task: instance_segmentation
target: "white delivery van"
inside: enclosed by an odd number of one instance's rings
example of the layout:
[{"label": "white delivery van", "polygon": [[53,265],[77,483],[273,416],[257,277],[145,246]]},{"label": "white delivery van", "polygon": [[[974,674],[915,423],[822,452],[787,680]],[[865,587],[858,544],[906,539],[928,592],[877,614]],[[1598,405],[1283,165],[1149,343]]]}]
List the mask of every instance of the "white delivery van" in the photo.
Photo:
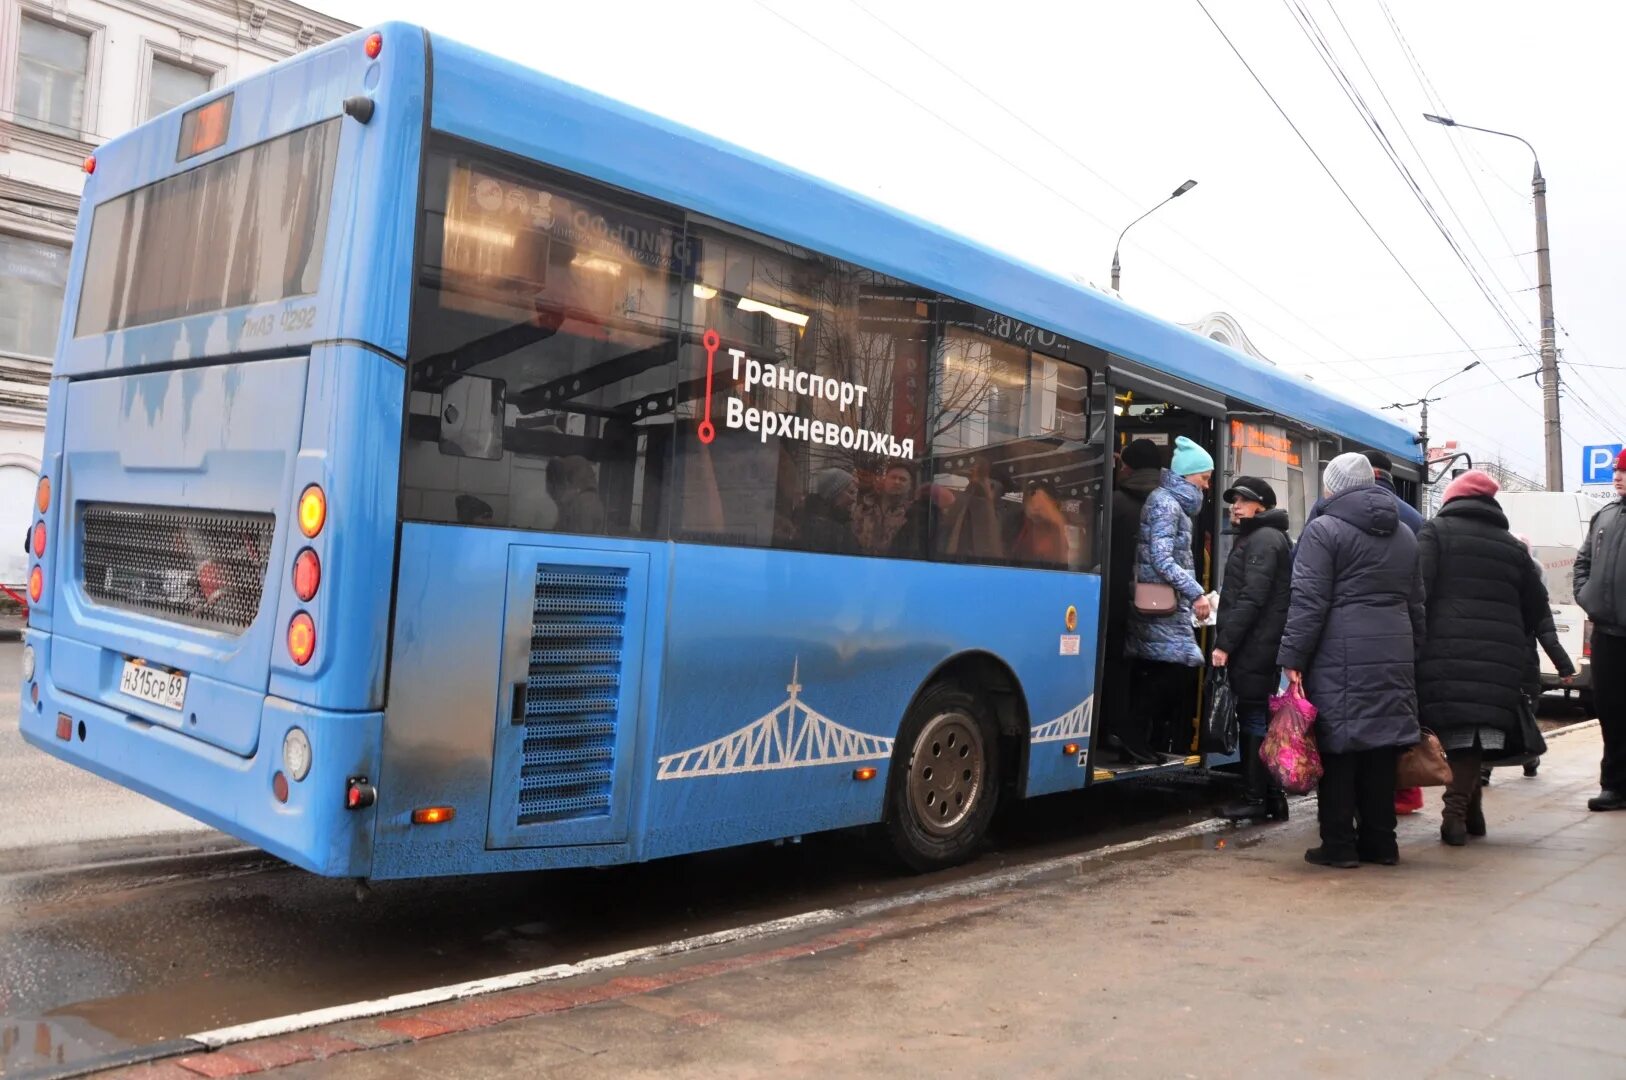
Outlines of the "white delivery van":
[{"label": "white delivery van", "polygon": [[[1511,532],[1528,538],[1543,569],[1559,640],[1579,670],[1573,684],[1585,700],[1590,697],[1591,675],[1586,646],[1591,629],[1573,597],[1573,568],[1578,549],[1585,541],[1592,516],[1606,503],[1592,496],[1578,492],[1504,491],[1496,496],[1508,517]],[[1554,689],[1563,686],[1550,659],[1542,652],[1540,656],[1543,688]]]}]

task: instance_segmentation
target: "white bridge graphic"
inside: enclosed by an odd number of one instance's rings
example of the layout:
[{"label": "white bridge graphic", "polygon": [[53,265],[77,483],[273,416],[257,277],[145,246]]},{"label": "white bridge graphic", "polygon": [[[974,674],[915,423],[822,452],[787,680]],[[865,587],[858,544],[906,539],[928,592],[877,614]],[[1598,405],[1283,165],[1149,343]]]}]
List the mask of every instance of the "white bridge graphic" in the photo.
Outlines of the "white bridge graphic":
[{"label": "white bridge graphic", "polygon": [[699,746],[659,758],[657,780],[742,774],[867,761],[889,758],[895,740],[866,734],[837,723],[805,705],[800,698],[799,660],[793,667],[788,699],[779,707],[734,732]]},{"label": "white bridge graphic", "polygon": [[1036,744],[1072,740],[1087,741],[1090,735],[1093,709],[1093,695],[1062,716],[1032,728],[1029,743]]}]

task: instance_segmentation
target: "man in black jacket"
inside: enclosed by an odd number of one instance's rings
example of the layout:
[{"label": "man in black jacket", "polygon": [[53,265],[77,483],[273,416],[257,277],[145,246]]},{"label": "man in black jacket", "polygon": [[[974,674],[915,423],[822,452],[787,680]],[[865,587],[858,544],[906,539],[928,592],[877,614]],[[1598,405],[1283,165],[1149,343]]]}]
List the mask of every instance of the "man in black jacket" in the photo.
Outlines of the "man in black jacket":
[{"label": "man in black jacket", "polygon": [[1603,747],[1599,795],[1588,801],[1591,810],[1602,811],[1626,809],[1626,450],[1616,459],[1613,483],[1618,499],[1600,510],[1593,518],[1585,541],[1574,562],[1573,591],[1577,602],[1594,625],[1591,642],[1591,668],[1594,703],[1602,731]]},{"label": "man in black jacket", "polygon": [[1237,702],[1245,792],[1244,800],[1221,811],[1231,820],[1288,819],[1286,796],[1272,781],[1258,754],[1268,727],[1268,701],[1279,687],[1280,673],[1276,660],[1288,613],[1292,570],[1292,545],[1288,535],[1289,514],[1276,506],[1277,498],[1272,486],[1259,477],[1241,476],[1223,494],[1237,535],[1226,562],[1220,596],[1216,644],[1212,654],[1213,667],[1225,670]]}]

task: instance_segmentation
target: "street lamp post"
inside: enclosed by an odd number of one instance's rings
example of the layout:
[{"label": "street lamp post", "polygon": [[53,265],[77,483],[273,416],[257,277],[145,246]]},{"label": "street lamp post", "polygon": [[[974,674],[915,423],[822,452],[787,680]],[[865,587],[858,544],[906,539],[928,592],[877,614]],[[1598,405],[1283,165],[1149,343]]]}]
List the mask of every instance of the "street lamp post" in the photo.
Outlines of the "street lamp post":
[{"label": "street lamp post", "polygon": [[1188,179],[1166,198],[1125,226],[1115,245],[1111,269],[1111,283],[1114,293],[1118,292],[1120,279],[1120,266],[1119,251],[1123,237],[1133,226],[1170,201],[1184,194],[1196,186],[1197,182],[1193,179]]},{"label": "street lamp post", "polygon": [[1532,186],[1536,226],[1536,247],[1541,328],[1540,354],[1543,383],[1544,440],[1547,491],[1563,491],[1563,477],[1559,389],[1546,206],[1546,185],[1535,149],[1527,140],[1513,134],[1460,123],[1450,118],[1423,113],[1427,121],[1450,127],[1456,127],[1514,139],[1524,144],[1534,158]]}]

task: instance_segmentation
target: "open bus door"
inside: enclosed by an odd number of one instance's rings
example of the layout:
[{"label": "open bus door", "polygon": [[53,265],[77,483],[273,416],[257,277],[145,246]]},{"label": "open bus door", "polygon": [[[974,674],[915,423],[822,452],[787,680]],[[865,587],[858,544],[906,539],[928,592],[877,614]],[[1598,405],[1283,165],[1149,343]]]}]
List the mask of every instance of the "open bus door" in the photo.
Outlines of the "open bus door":
[{"label": "open bus door", "polygon": [[[1113,356],[1109,377],[1113,403],[1110,445],[1118,452],[1135,439],[1148,439],[1159,447],[1166,465],[1176,437],[1184,435],[1203,447],[1219,462],[1224,458],[1226,399],[1196,385]],[[1206,665],[1191,670],[1189,683],[1163,699],[1179,712],[1168,721],[1173,735],[1161,761],[1155,764],[1122,763],[1104,741],[1119,710],[1140,710],[1146,700],[1145,687],[1131,669],[1126,700],[1108,700],[1115,695],[1103,692],[1099,723],[1090,745],[1090,770],[1093,783],[1156,771],[1199,765],[1203,761],[1196,749],[1197,723]],[[1211,486],[1193,526],[1193,566],[1206,592],[1218,587],[1219,489]],[[1099,645],[1102,670],[1113,650],[1122,650],[1122,640],[1108,640],[1106,617],[1108,602],[1103,600]],[[1103,577],[1103,591],[1133,588],[1132,580],[1119,582]],[[1209,629],[1197,630],[1198,646],[1206,657],[1209,647]],[[1136,716],[1140,724],[1151,724],[1153,717]],[[1104,567],[1113,564],[1110,550],[1103,558]]]}]

